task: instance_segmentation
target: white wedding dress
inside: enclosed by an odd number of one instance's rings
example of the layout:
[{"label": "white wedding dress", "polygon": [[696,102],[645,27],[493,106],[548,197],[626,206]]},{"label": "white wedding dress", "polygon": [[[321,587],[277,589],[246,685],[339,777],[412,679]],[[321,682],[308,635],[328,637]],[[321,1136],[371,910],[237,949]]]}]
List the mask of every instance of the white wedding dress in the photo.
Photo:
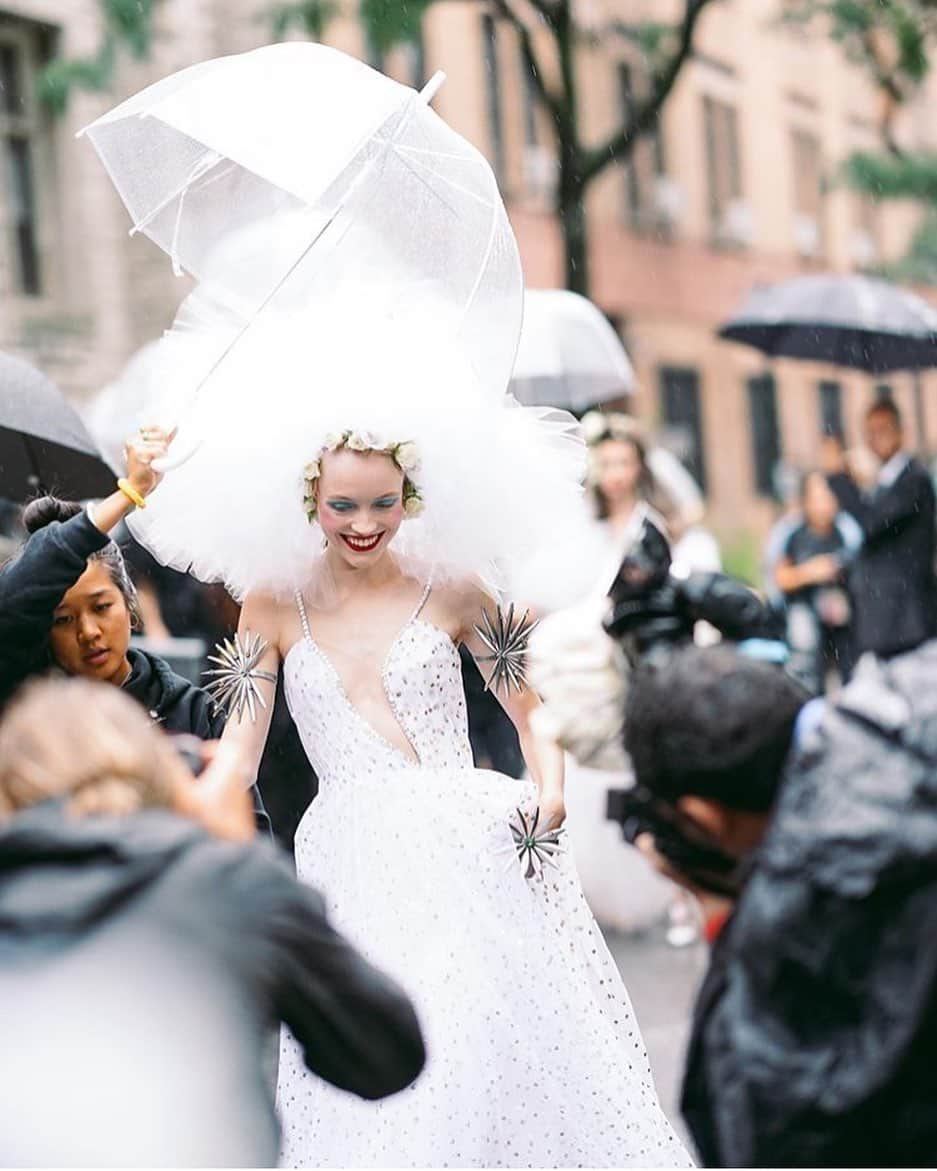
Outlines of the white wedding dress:
[{"label": "white wedding dress", "polygon": [[427,1067],[412,1087],[380,1103],[364,1101],[328,1085],[306,1069],[299,1046],[285,1028],[281,1036],[278,1101],[283,1131],[281,1165],[293,1167],[461,1167],[686,1166],[691,1162],[660,1108],[642,1040],[625,988],[586,903],[569,857],[542,879],[526,880],[513,853],[509,822],[517,807],[535,805],[535,786],[472,768],[458,652],[448,634],[418,617],[429,593],[392,644],[380,673],[388,705],[413,750],[409,756],[380,735],[349,701],[337,670],[313,640],[300,600],[304,637],[285,657],[285,682],[290,708],[320,783],[319,795],[300,823],[295,842],[298,876],[322,890],[334,924],[409,991],[418,1012],[428,1049]]}]

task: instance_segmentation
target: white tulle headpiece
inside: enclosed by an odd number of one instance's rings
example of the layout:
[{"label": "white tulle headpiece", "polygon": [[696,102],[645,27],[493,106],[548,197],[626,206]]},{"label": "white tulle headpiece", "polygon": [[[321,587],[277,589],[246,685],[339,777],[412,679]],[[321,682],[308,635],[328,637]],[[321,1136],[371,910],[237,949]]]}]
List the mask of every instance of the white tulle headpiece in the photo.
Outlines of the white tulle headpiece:
[{"label": "white tulle headpiece", "polygon": [[130,527],[161,561],[210,581],[222,580],[237,597],[257,588],[282,593],[305,588],[322,562],[323,543],[305,473],[335,436],[370,435],[382,450],[412,443],[420,458],[419,477],[408,477],[425,510],[402,526],[390,548],[411,573],[440,582],[478,578],[493,594],[535,601],[571,584],[578,559],[569,544],[586,528],[583,498],[584,449],[572,416],[522,408],[506,393],[520,330],[523,283],[517,247],[491,168],[479,152],[428,108],[436,81],[420,95],[343,54],[320,45],[289,43],[203,63],[162,80],[103,116],[87,130],[139,230],[199,281],[149,364],[149,376],[161,389],[155,400],[141,402],[139,420],[178,425],[173,468]]}]

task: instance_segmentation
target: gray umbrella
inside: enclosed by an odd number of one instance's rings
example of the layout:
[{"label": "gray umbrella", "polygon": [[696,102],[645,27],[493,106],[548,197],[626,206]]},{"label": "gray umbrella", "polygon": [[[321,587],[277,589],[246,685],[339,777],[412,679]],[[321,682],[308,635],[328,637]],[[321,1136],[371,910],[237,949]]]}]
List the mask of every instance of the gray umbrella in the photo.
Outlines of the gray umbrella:
[{"label": "gray umbrella", "polygon": [[100,458],[96,447],[77,414],[50,380],[26,362],[0,352],[0,496],[20,502],[42,488],[69,498],[85,498],[103,494],[113,488],[114,474]]},{"label": "gray umbrella", "polygon": [[923,299],[893,284],[859,275],[826,274],[802,277],[753,290],[736,316],[718,331],[721,337],[749,345],[770,356],[815,360],[876,374],[900,370],[920,370],[937,366],[937,311]]}]

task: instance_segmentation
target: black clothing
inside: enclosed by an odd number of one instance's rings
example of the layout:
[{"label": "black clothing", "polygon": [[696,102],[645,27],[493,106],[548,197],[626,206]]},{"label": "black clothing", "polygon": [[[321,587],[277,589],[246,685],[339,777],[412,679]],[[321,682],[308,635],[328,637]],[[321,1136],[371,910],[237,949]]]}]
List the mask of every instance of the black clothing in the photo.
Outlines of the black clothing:
[{"label": "black clothing", "polygon": [[[834,525],[829,533],[820,533],[813,529],[806,523],[801,523],[792,531],[785,544],[783,554],[794,566],[799,566],[815,557],[827,555],[841,558],[846,552],[846,541],[838,528]],[[788,601],[811,601],[819,589],[830,588],[822,586],[805,586],[785,594]]]},{"label": "black clothing", "polygon": [[683,1110],[704,1162],[711,1166],[937,1166],[937,1113],[933,1083],[933,1057],[937,1049],[937,687],[937,640],[888,662],[868,658],[791,758],[773,821],[733,917],[718,941],[698,1003],[683,1093]]},{"label": "black clothing", "polygon": [[891,486],[878,488],[866,498],[847,475],[832,475],[828,481],[842,508],[851,513],[863,529],[865,540],[848,579],[854,603],[854,632],[857,653],[869,651],[886,656],[912,649],[933,636],[937,627],[937,588],[934,576],[935,542],[935,494],[928,472],[916,461],[911,459]]},{"label": "black clothing", "polygon": [[87,567],[88,557],[106,547],[109,538],[95,527],[86,513],[83,512],[64,523],[54,522],[32,534],[15,557],[0,568],[0,704],[6,702],[14,690],[27,678],[48,669],[50,662],[47,643],[55,610],[66,592],[75,584]]},{"label": "black clothing", "polygon": [[[19,554],[0,569],[0,705],[6,702],[19,685],[32,675],[41,674],[52,666],[47,644],[54,614],[64,595],[84,573],[89,558],[108,544],[109,537],[96,528],[84,511],[65,522],[54,522],[32,533]],[[127,655],[132,671],[122,688],[145,707],[153,719],[171,733],[188,733],[205,740],[219,737],[224,727],[223,716],[213,713],[209,697],[189,681],[173,672],[167,663],[152,654],[131,647]],[[271,827],[256,785],[252,791],[258,828],[269,834]]]},{"label": "black clothing", "polygon": [[405,992],[371,965],[328,924],[319,894],[294,880],[272,845],[221,842],[169,811],[151,810],[126,817],[72,817],[55,800],[16,814],[0,831],[0,1019],[6,1074],[0,1071],[0,1161],[1,1165],[274,1166],[277,1153],[277,1130],[272,1091],[262,1070],[270,1027],[284,1021],[301,1044],[310,1070],[343,1089],[372,1100],[401,1090],[417,1076],[425,1059],[419,1026]]},{"label": "black clothing", "polygon": [[148,652],[132,647],[127,651],[132,672],[121,688],[143,705],[154,719],[169,733],[190,733],[202,739],[218,739],[224,728],[224,714],[215,709],[208,695],[182,676],[175,673],[164,660]]}]

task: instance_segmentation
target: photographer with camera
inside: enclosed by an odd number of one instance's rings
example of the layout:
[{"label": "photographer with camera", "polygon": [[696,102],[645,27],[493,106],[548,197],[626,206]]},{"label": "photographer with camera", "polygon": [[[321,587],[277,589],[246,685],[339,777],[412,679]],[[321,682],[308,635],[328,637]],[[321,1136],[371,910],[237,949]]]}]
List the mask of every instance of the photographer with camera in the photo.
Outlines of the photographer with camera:
[{"label": "photographer with camera", "polygon": [[932,1166],[937,1160],[937,1120],[930,1080],[937,1033],[937,787],[937,642],[886,663],[867,658],[835,701],[805,703],[806,695],[788,675],[726,647],[653,655],[633,670],[627,702],[625,740],[639,783],[623,813],[626,835],[655,853],[662,869],[702,896],[713,946],[711,964],[697,1003],[683,1092],[683,1111],[704,1162],[714,1166]]},{"label": "photographer with camera", "polygon": [[196,781],[174,743],[119,689],[81,679],[54,678],[29,684],[9,706],[0,727],[0,1024],[5,1056],[0,1072],[0,1163],[4,1166],[275,1166],[279,1130],[264,1062],[271,1028],[284,1022],[300,1044],[308,1071],[361,1098],[376,1099],[401,1091],[418,1076],[425,1058],[420,1029],[408,997],[330,925],[320,895],[295,879],[271,843],[254,842],[254,819],[241,762],[222,746],[195,743],[207,766]]}]

